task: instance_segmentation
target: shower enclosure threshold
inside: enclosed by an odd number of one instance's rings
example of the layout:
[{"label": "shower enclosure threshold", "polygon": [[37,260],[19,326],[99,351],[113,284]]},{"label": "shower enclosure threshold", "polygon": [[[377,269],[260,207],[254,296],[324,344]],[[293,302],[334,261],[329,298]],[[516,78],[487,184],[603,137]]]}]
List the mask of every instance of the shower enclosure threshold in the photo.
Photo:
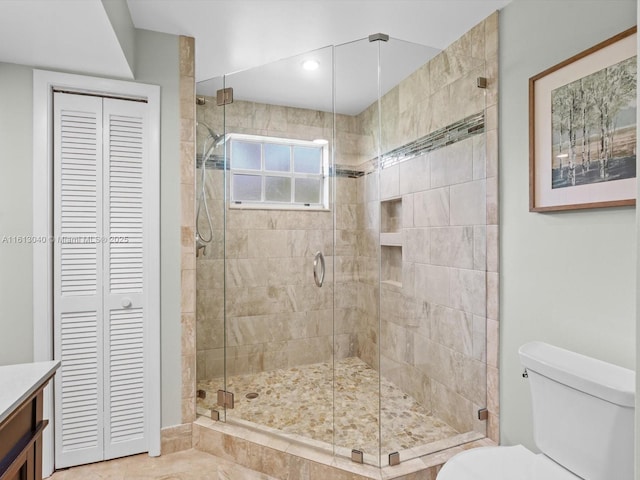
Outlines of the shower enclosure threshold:
[{"label": "shower enclosure threshold", "polygon": [[419,472],[435,475],[446,461],[454,455],[470,448],[497,445],[492,441],[475,432],[460,435],[417,448],[400,451],[401,464],[389,467],[387,455],[379,456],[380,468],[368,463],[376,461],[374,455],[365,455],[365,464],[357,464],[350,460],[351,451],[337,446],[334,456],[332,445],[291,434],[287,434],[247,422],[236,422],[230,423],[215,421],[208,417],[198,416],[193,425],[193,447],[197,449],[226,459],[260,472],[280,478],[296,478],[312,480],[330,478],[340,478],[339,473],[349,472],[358,476],[348,477],[354,480],[388,480]]},{"label": "shower enclosure threshold", "polygon": [[[350,459],[352,450],[356,449],[364,452],[364,465],[389,466],[389,454],[399,452],[401,463],[453,447],[484,439],[484,433],[470,432],[461,434],[433,415],[408,394],[357,357],[347,357],[332,364],[320,363],[251,374],[229,376],[225,387],[224,378],[198,382],[198,389],[206,393],[206,398],[198,398],[197,413],[208,418],[213,407],[220,412],[220,424],[237,427],[269,438],[265,445],[280,441],[327,455],[332,458]],[[225,411],[216,406],[216,392],[223,387],[236,395],[235,407]],[[383,402],[377,402],[379,389],[383,392]],[[258,393],[258,397],[250,398],[246,394]]]},{"label": "shower enclosure threshold", "polygon": [[[279,434],[291,435],[343,448],[349,457],[353,448],[368,453],[387,455],[393,452],[412,449],[458,436],[460,432],[432,414],[430,410],[358,357],[346,357],[331,364],[326,362],[248,374],[229,376],[225,385],[223,378],[199,381],[197,387],[206,397],[197,399],[197,414],[209,416],[212,408],[218,410],[222,420],[253,426],[264,426]],[[234,393],[235,405],[233,409],[221,410],[217,405],[217,392],[221,389]],[[258,394],[257,398],[246,398],[251,393]],[[378,464],[377,460],[369,463]]]}]

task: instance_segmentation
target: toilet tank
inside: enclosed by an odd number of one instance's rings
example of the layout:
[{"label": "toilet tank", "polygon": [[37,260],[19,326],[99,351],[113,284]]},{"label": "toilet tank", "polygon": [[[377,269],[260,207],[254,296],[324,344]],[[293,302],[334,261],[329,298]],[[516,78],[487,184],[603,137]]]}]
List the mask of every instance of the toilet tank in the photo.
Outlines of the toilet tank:
[{"label": "toilet tank", "polygon": [[540,342],[530,342],[519,348],[520,359],[528,374],[532,401],[534,437],[536,445],[543,453],[575,474],[587,480],[633,480],[635,376],[634,371]]}]

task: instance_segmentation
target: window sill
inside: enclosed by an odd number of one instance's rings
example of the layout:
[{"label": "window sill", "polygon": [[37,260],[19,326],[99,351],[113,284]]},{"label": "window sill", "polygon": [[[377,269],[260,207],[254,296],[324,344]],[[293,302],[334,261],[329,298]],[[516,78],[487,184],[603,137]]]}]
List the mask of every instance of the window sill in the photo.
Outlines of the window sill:
[{"label": "window sill", "polygon": [[310,211],[323,212],[331,212],[330,208],[318,205],[314,206],[293,205],[287,204],[267,204],[245,203],[240,204],[233,203],[229,204],[229,209],[246,210],[263,210],[286,211],[295,211],[306,212]]}]

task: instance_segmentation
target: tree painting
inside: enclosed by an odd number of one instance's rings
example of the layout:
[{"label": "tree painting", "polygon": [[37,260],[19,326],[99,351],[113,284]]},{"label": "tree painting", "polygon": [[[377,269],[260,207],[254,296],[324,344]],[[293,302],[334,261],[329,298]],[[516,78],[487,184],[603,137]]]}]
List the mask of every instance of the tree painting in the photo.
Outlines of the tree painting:
[{"label": "tree painting", "polygon": [[552,189],[561,188],[636,177],[636,56],[628,59],[551,91],[552,129]]}]

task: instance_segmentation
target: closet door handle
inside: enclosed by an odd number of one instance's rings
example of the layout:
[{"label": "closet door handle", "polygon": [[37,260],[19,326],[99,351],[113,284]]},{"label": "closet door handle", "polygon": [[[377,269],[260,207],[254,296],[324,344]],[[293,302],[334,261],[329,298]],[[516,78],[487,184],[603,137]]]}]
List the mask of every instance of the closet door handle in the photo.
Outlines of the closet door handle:
[{"label": "closet door handle", "polygon": [[313,263],[313,273],[315,282],[318,287],[322,287],[325,275],[325,263],[323,254],[319,250],[315,255]]},{"label": "closet door handle", "polygon": [[123,308],[129,308],[132,306],[132,302],[130,298],[126,298],[126,297],[122,299],[121,304]]}]

